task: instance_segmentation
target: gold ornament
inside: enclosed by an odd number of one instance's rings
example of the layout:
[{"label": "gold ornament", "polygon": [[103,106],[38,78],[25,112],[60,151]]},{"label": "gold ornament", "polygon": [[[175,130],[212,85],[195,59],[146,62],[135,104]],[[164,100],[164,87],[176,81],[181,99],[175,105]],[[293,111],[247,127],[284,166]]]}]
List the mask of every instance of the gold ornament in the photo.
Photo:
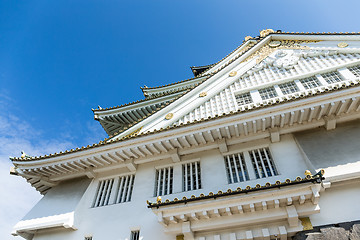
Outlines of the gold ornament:
[{"label": "gold ornament", "polygon": [[173,117],[173,113],[168,113],[165,117],[165,119],[169,120]]},{"label": "gold ornament", "polygon": [[308,170],[305,171],[305,176],[311,175],[310,176],[312,175],[310,171]]},{"label": "gold ornament", "polygon": [[157,199],[157,203],[161,203],[162,200],[160,195],[159,197],[158,195]]},{"label": "gold ornament", "polygon": [[232,77],[236,76],[237,72],[235,71],[231,71],[233,72],[230,72],[229,76]]},{"label": "gold ornament", "polygon": [[245,41],[247,41],[253,38],[250,36],[246,36],[245,39]]},{"label": "gold ornament", "polygon": [[281,43],[280,41],[271,41],[269,44],[269,46],[273,48],[278,47],[282,44]]},{"label": "gold ornament", "polygon": [[308,43],[313,43],[318,42],[320,41],[306,40],[281,40],[279,46],[275,47],[271,47],[270,44],[266,45],[255,52],[245,59],[243,62],[247,62],[255,57],[259,57],[256,61],[258,64],[272,53],[278,49],[297,49],[304,50],[311,49],[307,46],[303,46],[299,44]]},{"label": "gold ornament", "polygon": [[271,33],[274,33],[275,31],[271,29],[267,29],[260,31],[260,37],[265,37]]},{"label": "gold ornament", "polygon": [[207,96],[207,92],[201,92],[199,95],[199,97],[203,97]]},{"label": "gold ornament", "polygon": [[337,44],[338,47],[343,48],[347,47],[349,45],[345,42],[341,42]]},{"label": "gold ornament", "polygon": [[313,228],[312,224],[309,218],[310,217],[305,217],[303,218],[299,218],[299,220],[300,220],[303,227],[304,232],[305,231],[308,230],[312,230]]}]

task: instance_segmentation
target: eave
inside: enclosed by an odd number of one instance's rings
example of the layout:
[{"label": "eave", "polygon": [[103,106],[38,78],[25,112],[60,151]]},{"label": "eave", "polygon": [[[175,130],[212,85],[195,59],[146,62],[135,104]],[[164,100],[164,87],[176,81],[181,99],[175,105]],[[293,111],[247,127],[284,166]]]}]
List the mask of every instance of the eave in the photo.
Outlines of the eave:
[{"label": "eave", "polygon": [[14,226],[13,230],[12,235],[16,236],[18,235],[22,236],[26,239],[32,239],[35,232],[42,230],[50,229],[67,230],[74,230],[78,229],[74,225],[74,211],[69,213],[56,215],[28,220],[23,220],[19,222]]},{"label": "eave", "polygon": [[194,66],[190,67],[195,77],[199,76],[200,75],[212,67],[215,64],[209,64],[211,65],[201,66]]},{"label": "eave", "polygon": [[205,80],[206,76],[201,76],[203,77],[196,77],[188,79],[173,83],[162,86],[152,87],[146,87],[146,86],[141,88],[145,97],[148,98],[152,98],[167,95],[178,92],[184,91],[194,87],[199,83],[200,83],[204,80]]},{"label": "eave", "polygon": [[102,126],[109,136],[112,136],[117,134],[123,130],[128,128],[151,115],[158,110],[162,108],[170,103],[183,94],[182,91],[156,98],[152,98],[145,101],[140,101],[130,105],[125,105],[121,107],[117,107],[109,109],[93,110],[95,120],[99,121]]},{"label": "eave", "polygon": [[[59,181],[82,176],[95,177],[97,174],[115,169],[124,169],[122,171],[135,172],[138,164],[165,159],[171,159],[175,162],[179,161],[184,155],[214,149],[218,149],[225,154],[230,149],[231,145],[258,139],[269,138],[273,141],[279,141],[281,135],[323,126],[330,129],[340,122],[349,121],[360,118],[359,87],[351,87],[347,89],[335,91],[331,94],[322,94],[318,96],[313,96],[309,93],[308,97],[299,95],[294,99],[281,99],[282,103],[270,103],[266,106],[256,106],[252,109],[248,109],[222,116],[186,125],[177,126],[117,141],[102,142],[101,144],[84,149],[67,153],[29,159],[13,158],[13,163],[20,175],[35,182],[29,182],[40,191],[45,192]],[[201,128],[198,127],[201,122]]]}]

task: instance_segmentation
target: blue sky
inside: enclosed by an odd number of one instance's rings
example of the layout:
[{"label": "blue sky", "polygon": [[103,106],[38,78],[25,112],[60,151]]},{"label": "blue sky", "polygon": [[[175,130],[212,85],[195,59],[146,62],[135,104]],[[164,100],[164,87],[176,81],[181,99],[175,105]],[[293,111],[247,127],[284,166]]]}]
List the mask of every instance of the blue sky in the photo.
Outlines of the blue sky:
[{"label": "blue sky", "polygon": [[141,86],[157,86],[193,77],[189,66],[207,65],[219,60],[238,46],[247,35],[257,36],[262,29],[269,28],[293,32],[347,32],[360,31],[358,10],[360,6],[360,1],[334,1],[330,0],[306,1],[231,1],[195,0],[169,1],[101,1],[85,0],[71,1],[65,0],[59,1],[39,0],[35,1],[4,0],[0,2],[0,187],[6,195],[0,202],[0,239],[14,239],[8,233],[14,225],[40,197],[25,181],[7,174],[10,166],[8,155],[19,156],[21,149],[31,155],[47,154],[98,142],[107,136],[98,122],[94,121],[91,109],[98,106],[109,107],[142,99]]}]

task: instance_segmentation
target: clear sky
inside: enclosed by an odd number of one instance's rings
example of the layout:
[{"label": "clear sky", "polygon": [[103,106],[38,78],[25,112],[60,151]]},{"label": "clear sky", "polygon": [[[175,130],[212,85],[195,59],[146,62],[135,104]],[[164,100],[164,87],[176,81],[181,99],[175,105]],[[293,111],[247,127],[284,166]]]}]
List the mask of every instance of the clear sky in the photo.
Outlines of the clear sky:
[{"label": "clear sky", "polygon": [[242,43],[245,35],[258,36],[260,30],[267,28],[293,32],[360,32],[359,15],[360,1],[307,0],[299,1],[287,1],[193,0],[169,1],[157,0],[153,1],[93,0],[63,0],[59,1],[49,0],[0,0],[0,188],[2,197],[0,199],[0,239],[13,239],[9,234],[13,225],[20,220],[41,196],[19,177],[9,175],[10,163],[7,156],[19,156],[22,150],[31,155],[47,154],[95,143],[107,136],[98,122],[94,121],[91,108],[114,106],[138,100],[143,98],[140,86],[157,86],[182,80],[193,77],[189,66],[207,65],[218,61]]}]

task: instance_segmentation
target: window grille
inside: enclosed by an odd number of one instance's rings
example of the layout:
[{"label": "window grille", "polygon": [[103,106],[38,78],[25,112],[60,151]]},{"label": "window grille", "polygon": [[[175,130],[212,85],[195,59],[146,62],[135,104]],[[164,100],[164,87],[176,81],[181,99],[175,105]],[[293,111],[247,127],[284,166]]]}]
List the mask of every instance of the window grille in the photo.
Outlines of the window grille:
[{"label": "window grille", "polygon": [[200,162],[194,162],[185,164],[182,165],[183,177],[183,191],[189,191],[199,189],[201,188],[201,175]]},{"label": "window grille", "polygon": [[251,99],[251,94],[249,93],[244,93],[246,94],[236,95],[235,96],[235,97],[237,101],[238,105],[243,105],[248,104],[253,102],[252,97]]},{"label": "window grille", "polygon": [[253,167],[255,171],[255,174],[257,179],[262,178],[274,176],[278,175],[276,168],[271,156],[270,152],[268,148],[262,148],[250,151],[249,152],[249,153]]},{"label": "window grille", "polygon": [[131,231],[131,233],[130,240],[139,240],[140,238],[140,231]]},{"label": "window grille", "polygon": [[259,93],[262,99],[263,100],[264,100],[276,97],[277,95],[276,91],[275,91],[274,87],[272,87],[268,88],[259,90]]},{"label": "window grille", "polygon": [[287,82],[289,83],[280,84],[279,87],[284,95],[294,93],[299,91],[299,90],[296,84],[294,83],[296,82]]},{"label": "window grille", "polygon": [[350,66],[349,71],[357,77],[360,77],[360,65],[358,66],[351,67]]},{"label": "window grille", "polygon": [[239,153],[240,154],[235,154],[229,155],[224,157],[225,164],[228,178],[228,182],[229,184],[234,183],[241,182],[249,180],[248,172],[247,169],[243,154]]},{"label": "window grille", "polygon": [[127,176],[119,177],[119,182],[116,196],[115,203],[120,203],[127,202],[131,201],[132,192],[133,188],[135,175],[129,175]]},{"label": "window grille", "polygon": [[93,239],[92,236],[87,236],[89,237],[85,237],[84,240],[92,240]]},{"label": "window grille", "polygon": [[169,167],[167,168],[157,169],[156,172],[156,176],[155,187],[154,196],[160,196],[170,194],[174,193],[173,192],[173,167]]},{"label": "window grille", "polygon": [[110,197],[114,181],[113,177],[112,179],[109,179],[100,181],[98,186],[97,193],[94,204],[94,207],[104,206],[109,204]]},{"label": "window grille", "polygon": [[305,79],[301,79],[300,81],[302,85],[303,85],[306,90],[310,89],[315,88],[321,85],[320,81],[316,78],[318,77],[312,76],[314,77],[310,77]]},{"label": "window grille", "polygon": [[342,79],[338,72],[332,72],[328,73],[322,74],[321,75],[328,84],[330,84],[342,81]]},{"label": "window grille", "polygon": [[110,204],[126,202],[131,201],[131,198],[135,175],[130,175],[121,177],[114,179],[115,178],[103,180],[99,182],[96,195],[94,202],[93,207],[105,206]]}]

